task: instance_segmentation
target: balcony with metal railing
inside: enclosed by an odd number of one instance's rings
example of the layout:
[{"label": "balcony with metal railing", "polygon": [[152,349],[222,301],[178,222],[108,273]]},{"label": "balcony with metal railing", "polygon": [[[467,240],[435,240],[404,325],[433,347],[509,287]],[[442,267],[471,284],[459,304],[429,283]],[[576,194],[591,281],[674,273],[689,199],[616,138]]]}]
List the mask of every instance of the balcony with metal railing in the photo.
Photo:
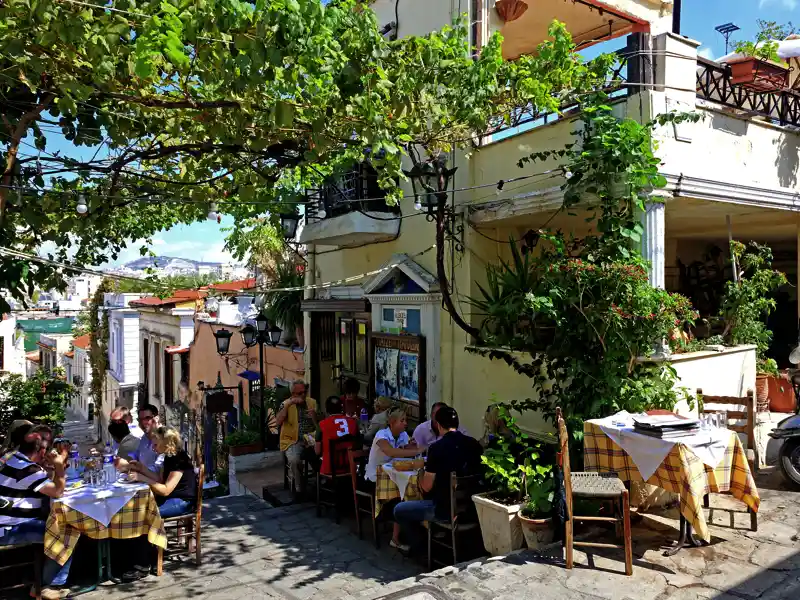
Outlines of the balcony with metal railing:
[{"label": "balcony with metal railing", "polygon": [[306,190],[305,226],[300,236],[300,243],[347,247],[351,247],[391,240],[399,235],[400,221],[400,207],[387,205],[385,194],[378,184],[376,173],[368,163],[363,163],[329,180],[319,188]]},{"label": "balcony with metal railing", "polygon": [[760,117],[776,125],[785,126],[800,126],[800,93],[791,87],[762,92],[740,85],[733,84],[731,69],[729,65],[697,57],[696,86],[697,97],[741,112],[741,116]]}]

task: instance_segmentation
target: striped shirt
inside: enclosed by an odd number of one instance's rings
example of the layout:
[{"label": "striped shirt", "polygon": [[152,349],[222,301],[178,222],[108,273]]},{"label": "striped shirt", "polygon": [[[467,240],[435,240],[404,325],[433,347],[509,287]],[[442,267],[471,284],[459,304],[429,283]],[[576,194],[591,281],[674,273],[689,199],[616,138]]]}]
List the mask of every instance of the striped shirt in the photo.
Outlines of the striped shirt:
[{"label": "striped shirt", "polygon": [[10,526],[34,519],[44,519],[49,505],[48,498],[39,491],[49,482],[46,472],[42,467],[32,462],[25,456],[19,452],[15,452],[5,457],[5,463],[0,466],[0,527]]}]

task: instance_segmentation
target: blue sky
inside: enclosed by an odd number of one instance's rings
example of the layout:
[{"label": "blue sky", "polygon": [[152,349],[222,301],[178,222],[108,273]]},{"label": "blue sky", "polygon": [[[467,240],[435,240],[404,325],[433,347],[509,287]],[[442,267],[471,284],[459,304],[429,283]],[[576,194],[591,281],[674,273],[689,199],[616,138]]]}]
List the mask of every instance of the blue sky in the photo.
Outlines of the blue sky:
[{"label": "blue sky", "polygon": [[[684,0],[682,34],[702,42],[701,54],[712,59],[724,55],[724,39],[713,28],[718,25],[732,21],[742,29],[731,39],[752,39],[756,34],[756,19],[772,20],[782,23],[794,20],[800,26],[800,0]],[[222,225],[207,221],[177,227],[154,235],[152,249],[156,254],[184,257],[200,260],[226,262],[232,258],[223,251],[225,233],[221,229],[231,225],[231,219],[223,219]],[[120,264],[139,257],[142,240],[131,242],[114,264]],[[88,149],[78,149],[68,144],[63,144],[62,150],[77,158],[83,158]]]},{"label": "blue sky", "polygon": [[733,34],[730,39],[753,40],[757,32],[756,20],[761,19],[784,23],[792,21],[800,27],[800,0],[683,0],[682,34],[703,43],[700,53],[709,58],[716,58],[725,55],[724,38],[714,30],[715,26],[730,22],[739,26],[741,30]]}]

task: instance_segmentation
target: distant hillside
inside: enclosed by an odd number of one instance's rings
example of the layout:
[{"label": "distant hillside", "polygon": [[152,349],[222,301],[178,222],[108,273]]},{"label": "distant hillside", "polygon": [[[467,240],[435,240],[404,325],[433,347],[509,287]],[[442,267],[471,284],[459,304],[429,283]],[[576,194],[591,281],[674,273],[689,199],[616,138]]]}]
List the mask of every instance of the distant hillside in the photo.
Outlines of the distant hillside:
[{"label": "distant hillside", "polygon": [[156,268],[195,269],[201,266],[221,267],[222,263],[197,261],[190,259],[166,256],[148,257],[150,256],[137,259],[124,264],[123,266],[135,270],[143,270],[149,268]]}]

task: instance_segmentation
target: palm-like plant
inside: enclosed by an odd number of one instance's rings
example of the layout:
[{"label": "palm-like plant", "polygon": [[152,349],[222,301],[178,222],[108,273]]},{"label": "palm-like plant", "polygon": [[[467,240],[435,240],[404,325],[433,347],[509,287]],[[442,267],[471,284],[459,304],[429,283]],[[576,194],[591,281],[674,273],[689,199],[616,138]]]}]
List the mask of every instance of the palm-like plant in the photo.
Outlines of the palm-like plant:
[{"label": "palm-like plant", "polygon": [[[283,291],[267,292],[267,312],[272,321],[279,323],[290,333],[302,324],[303,316],[301,306],[303,295],[302,289],[295,291]],[[304,278],[302,266],[291,260],[284,260],[277,263],[275,267],[273,277],[270,283],[270,289],[277,289],[302,287]]]}]

